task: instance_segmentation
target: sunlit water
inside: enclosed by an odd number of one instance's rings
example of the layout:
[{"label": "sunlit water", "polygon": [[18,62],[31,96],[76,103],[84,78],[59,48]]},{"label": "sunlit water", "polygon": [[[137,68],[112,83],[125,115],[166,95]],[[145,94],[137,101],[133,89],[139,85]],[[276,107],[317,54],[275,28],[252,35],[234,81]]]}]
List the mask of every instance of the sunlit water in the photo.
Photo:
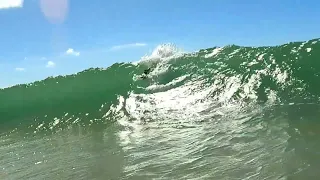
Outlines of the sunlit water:
[{"label": "sunlit water", "polygon": [[[1,179],[135,179],[139,180],[144,179],[315,179],[319,178],[320,157],[319,152],[320,124],[302,110],[317,109],[315,105],[300,105],[300,107],[295,106],[279,107],[253,111],[232,113],[232,111],[225,111],[226,115],[205,116],[201,121],[188,120],[166,119],[145,121],[123,119],[106,127],[97,125],[86,127],[76,126],[48,135],[41,133],[26,135],[15,133],[6,133],[1,135],[0,154]],[[125,120],[126,126],[121,125]]]}]

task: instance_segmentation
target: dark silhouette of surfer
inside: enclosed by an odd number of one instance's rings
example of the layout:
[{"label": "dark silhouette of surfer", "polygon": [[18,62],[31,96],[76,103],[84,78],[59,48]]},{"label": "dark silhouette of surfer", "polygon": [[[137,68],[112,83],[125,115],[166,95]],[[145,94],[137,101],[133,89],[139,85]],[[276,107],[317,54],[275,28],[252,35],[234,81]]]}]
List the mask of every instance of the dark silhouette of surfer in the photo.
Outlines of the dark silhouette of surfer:
[{"label": "dark silhouette of surfer", "polygon": [[142,79],[146,79],[148,74],[151,72],[151,68],[148,68],[147,70],[146,68],[141,76]]}]

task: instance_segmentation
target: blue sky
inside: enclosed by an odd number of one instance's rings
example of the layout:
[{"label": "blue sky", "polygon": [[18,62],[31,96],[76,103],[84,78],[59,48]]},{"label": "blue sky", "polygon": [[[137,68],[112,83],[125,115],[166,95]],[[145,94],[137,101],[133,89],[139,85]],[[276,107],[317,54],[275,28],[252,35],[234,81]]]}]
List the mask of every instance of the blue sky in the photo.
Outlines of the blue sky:
[{"label": "blue sky", "polygon": [[106,67],[115,62],[135,61],[162,43],[173,43],[187,51],[191,51],[209,47],[231,44],[260,46],[258,45],[273,45],[285,43],[290,41],[305,40],[319,37],[320,27],[319,21],[320,13],[320,1],[310,0],[308,2],[300,0],[271,0],[267,1],[245,0],[241,1],[237,0],[163,0],[159,1],[145,0],[92,0],[88,1],[74,0],[0,0],[0,87],[42,79],[52,75],[75,73],[90,67]]}]

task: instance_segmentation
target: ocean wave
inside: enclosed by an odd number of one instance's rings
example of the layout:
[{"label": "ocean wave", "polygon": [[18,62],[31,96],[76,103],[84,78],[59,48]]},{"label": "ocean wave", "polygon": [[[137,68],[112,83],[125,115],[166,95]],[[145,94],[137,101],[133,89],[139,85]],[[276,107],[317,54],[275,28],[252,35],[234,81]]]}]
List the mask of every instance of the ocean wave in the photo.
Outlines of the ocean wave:
[{"label": "ocean wave", "polygon": [[[203,49],[196,52],[187,53],[172,44],[159,45],[150,55],[143,56],[139,61],[131,63],[116,63],[106,69],[92,68],[73,75],[50,77],[46,79],[27,84],[21,84],[0,90],[0,114],[2,127],[8,126],[12,127],[25,126],[35,131],[56,129],[69,125],[82,123],[89,124],[97,122],[115,121],[120,115],[137,119],[154,119],[165,118],[168,114],[177,118],[196,118],[198,113],[208,111],[223,114],[217,108],[237,104],[243,107],[250,103],[267,104],[318,103],[320,92],[319,80],[320,66],[319,60],[320,43],[318,38],[303,42],[293,42],[278,46],[262,47],[245,47],[233,45]],[[134,78],[141,75],[146,68],[151,68],[152,70],[146,79]],[[115,110],[116,104],[120,104]]]}]

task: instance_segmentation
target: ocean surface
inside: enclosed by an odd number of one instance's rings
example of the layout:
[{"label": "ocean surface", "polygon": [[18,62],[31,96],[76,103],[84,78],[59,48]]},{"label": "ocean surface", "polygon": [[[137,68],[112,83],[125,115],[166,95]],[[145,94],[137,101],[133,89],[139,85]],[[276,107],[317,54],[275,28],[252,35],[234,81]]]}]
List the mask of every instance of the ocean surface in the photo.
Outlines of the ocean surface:
[{"label": "ocean surface", "polygon": [[[138,180],[265,180],[316,180],[320,179],[320,59],[320,39],[313,39],[302,42],[292,42],[278,46],[254,47],[245,47],[234,45],[204,49],[189,53],[184,52],[172,44],[160,44],[151,54],[131,63],[117,63],[105,68],[91,68],[73,75],[52,77],[28,84],[21,84],[0,90],[0,180],[62,180],[67,179],[82,180],[107,180],[111,179]],[[151,72],[146,79],[138,78],[146,68],[151,68]]]}]

